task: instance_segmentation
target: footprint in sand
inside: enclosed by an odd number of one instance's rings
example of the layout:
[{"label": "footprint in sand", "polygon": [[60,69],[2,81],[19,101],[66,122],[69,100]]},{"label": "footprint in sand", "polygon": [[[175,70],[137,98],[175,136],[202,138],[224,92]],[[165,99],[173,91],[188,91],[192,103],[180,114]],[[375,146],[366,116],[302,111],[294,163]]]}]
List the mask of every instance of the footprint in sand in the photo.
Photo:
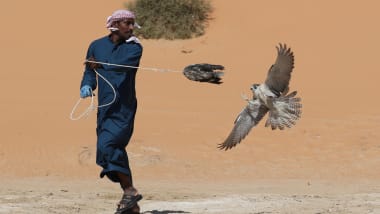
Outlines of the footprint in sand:
[{"label": "footprint in sand", "polygon": [[86,165],[90,163],[90,161],[92,154],[91,149],[87,147],[82,147],[82,151],[78,154],[78,161],[80,165]]}]

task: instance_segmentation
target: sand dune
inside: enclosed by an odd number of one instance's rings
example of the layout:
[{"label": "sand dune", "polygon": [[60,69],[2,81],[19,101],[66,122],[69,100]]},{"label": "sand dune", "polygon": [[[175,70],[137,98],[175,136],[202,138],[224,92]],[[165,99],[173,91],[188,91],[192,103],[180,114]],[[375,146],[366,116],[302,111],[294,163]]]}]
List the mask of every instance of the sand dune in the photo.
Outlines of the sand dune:
[{"label": "sand dune", "polygon": [[[369,182],[366,193],[375,192],[380,176],[380,118],[376,87],[380,75],[377,70],[380,31],[376,26],[380,16],[377,10],[380,5],[377,1],[354,2],[338,1],[251,1],[247,0],[221,1],[211,1],[215,9],[205,36],[189,40],[142,40],[144,51],[141,66],[176,70],[180,71],[188,64],[204,62],[222,64],[227,68],[222,86],[189,81],[180,73],[162,73],[139,69],[137,85],[139,107],[136,119],[136,129],[128,150],[134,174],[140,188],[162,182],[175,183],[178,187],[193,184],[207,185],[216,181],[222,186],[236,183],[252,185],[259,180],[282,181],[294,179],[310,182],[326,181],[333,183],[347,182],[352,185]],[[83,68],[82,64],[89,42],[108,33],[104,26],[105,18],[114,10],[123,7],[123,1],[72,1],[58,2],[40,0],[35,2],[5,1],[0,3],[2,33],[0,56],[2,60],[2,83],[0,87],[3,99],[0,105],[2,116],[0,123],[3,138],[0,144],[0,167],[4,173],[0,177],[7,182],[40,177],[62,180],[69,183],[81,179],[97,180],[99,169],[95,164],[95,111],[89,118],[73,122],[69,120],[69,113],[79,97],[79,85]],[[264,81],[268,69],[277,56],[275,46],[280,42],[288,44],[295,53],[295,67],[291,82],[291,90],[297,90],[303,101],[303,116],[295,127],[289,130],[273,132],[260,123],[242,143],[231,151],[223,152],[216,149],[217,144],[224,140],[232,128],[234,119],[245,105],[239,94],[249,92],[250,84]],[[322,189],[328,190],[333,187],[321,185]],[[166,185],[160,185],[159,189],[165,191]],[[212,197],[211,190],[205,190]],[[341,189],[336,192],[346,193]]]}]

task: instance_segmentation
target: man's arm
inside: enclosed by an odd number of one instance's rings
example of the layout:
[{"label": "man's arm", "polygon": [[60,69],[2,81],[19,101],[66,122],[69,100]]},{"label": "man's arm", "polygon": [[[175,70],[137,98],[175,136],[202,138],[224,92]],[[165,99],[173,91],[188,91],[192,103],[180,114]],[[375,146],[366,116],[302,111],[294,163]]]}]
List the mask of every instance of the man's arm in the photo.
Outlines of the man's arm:
[{"label": "man's arm", "polygon": [[[96,75],[96,74],[93,69],[94,69],[93,66],[88,63],[85,63],[85,69],[83,75],[83,77],[81,83],[81,88],[86,85],[90,86],[93,89],[91,90],[95,90],[97,86]],[[87,52],[86,59],[93,57],[93,45],[91,44]]]}]

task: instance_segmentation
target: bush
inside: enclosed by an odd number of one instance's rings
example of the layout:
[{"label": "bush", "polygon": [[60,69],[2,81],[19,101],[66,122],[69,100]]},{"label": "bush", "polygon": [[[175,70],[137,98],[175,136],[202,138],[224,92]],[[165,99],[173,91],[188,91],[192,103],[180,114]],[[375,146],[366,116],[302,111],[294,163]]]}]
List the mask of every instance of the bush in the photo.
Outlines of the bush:
[{"label": "bush", "polygon": [[135,33],[136,35],[146,39],[158,39],[162,38],[171,40],[176,39],[187,39],[203,35],[207,26],[209,18],[209,14],[213,11],[209,0],[136,0],[124,5],[131,11],[135,12],[137,23],[143,27],[140,29],[135,29]]}]

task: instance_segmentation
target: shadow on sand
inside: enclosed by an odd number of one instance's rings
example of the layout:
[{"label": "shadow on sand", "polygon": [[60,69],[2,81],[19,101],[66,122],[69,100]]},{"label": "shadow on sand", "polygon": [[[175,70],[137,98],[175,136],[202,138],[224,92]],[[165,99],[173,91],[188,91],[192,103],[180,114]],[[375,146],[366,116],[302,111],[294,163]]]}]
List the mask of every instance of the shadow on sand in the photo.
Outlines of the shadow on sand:
[{"label": "shadow on sand", "polygon": [[175,214],[180,213],[178,214],[185,213],[191,213],[186,211],[182,211],[166,210],[161,211],[155,210],[151,210],[153,211],[146,211],[141,214]]}]

